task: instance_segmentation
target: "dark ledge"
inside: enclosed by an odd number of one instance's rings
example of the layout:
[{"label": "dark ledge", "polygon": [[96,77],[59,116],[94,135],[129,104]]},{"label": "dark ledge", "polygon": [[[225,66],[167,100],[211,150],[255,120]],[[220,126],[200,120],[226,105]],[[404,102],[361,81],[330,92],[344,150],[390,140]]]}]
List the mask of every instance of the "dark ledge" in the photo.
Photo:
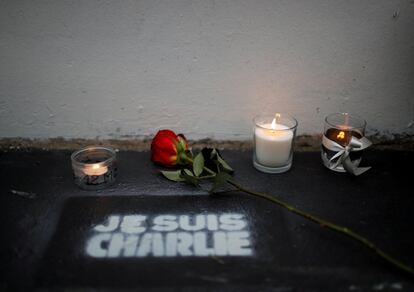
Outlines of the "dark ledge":
[{"label": "dark ledge", "polygon": [[[150,149],[151,137],[132,138],[128,137],[123,139],[68,139],[60,138],[38,139],[16,138],[0,138],[0,151],[19,150],[25,151],[36,150],[74,150],[79,149],[88,145],[106,145],[120,150],[139,151],[147,151]],[[414,136],[410,135],[393,135],[392,138],[385,136],[375,135],[369,137],[374,144],[374,148],[378,150],[389,150],[414,151]],[[246,141],[221,140],[207,139],[202,139],[200,140],[190,141],[193,148],[198,149],[205,147],[214,147],[219,149],[238,150],[243,151],[252,149],[252,141]],[[317,151],[320,149],[321,139],[321,135],[301,135],[296,138],[295,146],[295,150],[300,152]]]},{"label": "dark ledge", "polygon": [[[207,291],[414,291],[413,278],[397,270],[354,241],[301,218],[263,200],[235,192],[212,196],[202,189],[167,181],[159,175],[158,168],[151,163],[149,152],[123,151],[118,152],[119,175],[115,185],[102,191],[82,191],[73,183],[70,161],[71,151],[0,151],[0,203],[2,222],[0,290],[5,291],[74,291],[135,291],[139,289],[146,291]],[[323,167],[318,152],[295,153],[293,167],[289,172],[278,175],[269,175],[258,172],[252,166],[251,151],[223,150],[222,155],[236,170],[235,179],[248,188],[270,193],[304,210],[347,227],[369,238],[388,253],[408,264],[414,265],[413,208],[414,204],[411,167],[414,163],[414,152],[398,151],[366,151],[362,164],[372,166],[371,170],[359,177],[333,172]],[[163,238],[152,242],[161,243],[170,234],[170,257],[162,249],[140,243],[137,248],[138,236],[147,237],[139,229],[141,223],[125,222],[123,230],[105,231],[95,229],[113,216],[124,219],[129,215],[146,215],[146,233],[154,224],[150,221],[161,215],[196,217],[213,215],[210,229],[220,232],[214,242],[213,232],[202,227],[197,239],[192,231],[179,240],[168,232],[159,232]],[[229,240],[228,224],[216,226],[214,219],[221,215],[236,214],[241,225],[231,227],[240,231]],[[203,256],[205,245],[214,246],[213,255]],[[195,241],[199,250],[194,249]]]}]

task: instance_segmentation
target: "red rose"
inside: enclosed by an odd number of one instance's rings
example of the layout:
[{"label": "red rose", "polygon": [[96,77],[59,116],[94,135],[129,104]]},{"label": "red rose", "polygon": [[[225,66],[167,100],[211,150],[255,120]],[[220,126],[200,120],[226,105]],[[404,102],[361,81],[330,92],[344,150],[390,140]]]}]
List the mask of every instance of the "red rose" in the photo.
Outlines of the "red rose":
[{"label": "red rose", "polygon": [[160,164],[167,167],[171,167],[178,164],[186,164],[187,162],[186,158],[188,153],[188,144],[186,138],[182,134],[176,135],[173,131],[169,130],[160,130],[153,139],[151,145],[151,157],[152,161]]}]

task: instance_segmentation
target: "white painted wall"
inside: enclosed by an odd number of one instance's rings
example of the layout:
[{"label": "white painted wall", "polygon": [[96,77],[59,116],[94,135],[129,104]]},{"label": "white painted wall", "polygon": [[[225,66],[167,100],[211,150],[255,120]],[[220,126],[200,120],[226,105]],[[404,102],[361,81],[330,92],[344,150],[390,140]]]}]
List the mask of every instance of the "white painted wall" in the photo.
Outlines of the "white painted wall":
[{"label": "white painted wall", "polygon": [[243,139],[251,136],[252,117],[264,111],[288,112],[297,117],[300,124],[299,133],[316,133],[321,131],[324,116],[331,112],[346,111],[357,113],[367,119],[371,133],[414,133],[414,0],[353,0],[349,1],[321,0],[224,0],[106,1],[94,0],[62,1],[2,0],[0,4],[0,137],[72,137],[100,138],[149,135],[164,127],[181,131],[191,138]]}]

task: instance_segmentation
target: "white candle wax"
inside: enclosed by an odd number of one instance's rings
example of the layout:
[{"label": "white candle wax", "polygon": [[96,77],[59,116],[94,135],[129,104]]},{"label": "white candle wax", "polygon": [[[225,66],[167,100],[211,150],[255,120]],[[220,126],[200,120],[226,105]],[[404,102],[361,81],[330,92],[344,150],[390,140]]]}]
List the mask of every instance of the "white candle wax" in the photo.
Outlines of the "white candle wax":
[{"label": "white candle wax", "polygon": [[92,165],[87,165],[83,168],[83,172],[87,175],[92,176],[97,176],[105,174],[108,171],[108,167],[106,166],[102,166],[98,164],[90,164]]},{"label": "white candle wax", "polygon": [[259,163],[265,166],[272,167],[277,167],[286,165],[290,157],[291,150],[293,137],[293,131],[288,129],[290,128],[286,126],[281,124],[274,125],[270,124],[265,124],[260,127],[256,127],[255,132],[255,148],[256,158]]}]

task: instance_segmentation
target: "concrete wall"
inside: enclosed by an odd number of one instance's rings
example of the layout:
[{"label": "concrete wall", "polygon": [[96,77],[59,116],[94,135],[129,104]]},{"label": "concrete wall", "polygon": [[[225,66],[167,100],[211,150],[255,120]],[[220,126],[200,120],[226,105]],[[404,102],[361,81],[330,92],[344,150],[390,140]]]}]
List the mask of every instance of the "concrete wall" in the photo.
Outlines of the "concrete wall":
[{"label": "concrete wall", "polygon": [[324,116],[332,112],[345,111],[357,113],[367,119],[371,133],[413,133],[414,107],[414,0],[353,0],[349,1],[321,0],[220,0],[110,1],[92,0],[64,1],[2,0],[0,4],[0,137],[19,137],[42,138],[53,137],[116,138],[150,135],[160,128],[168,127],[185,133],[191,138],[241,139],[250,138],[252,117],[264,111],[292,113],[300,121],[299,133],[317,133],[321,131]]}]

